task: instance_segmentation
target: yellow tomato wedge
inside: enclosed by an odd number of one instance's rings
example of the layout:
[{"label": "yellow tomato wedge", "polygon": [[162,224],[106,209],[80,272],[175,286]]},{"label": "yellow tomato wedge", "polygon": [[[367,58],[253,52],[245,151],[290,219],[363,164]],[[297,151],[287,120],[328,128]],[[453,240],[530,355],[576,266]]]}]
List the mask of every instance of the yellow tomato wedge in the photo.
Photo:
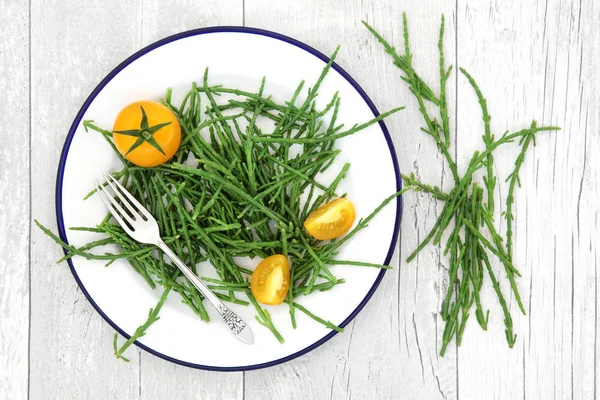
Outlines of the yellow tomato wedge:
[{"label": "yellow tomato wedge", "polygon": [[139,101],[130,104],[121,110],[117,116],[113,128],[113,138],[115,145],[121,154],[130,162],[141,167],[154,167],[167,161],[175,154],[179,147],[181,139],[181,128],[177,117],[164,105],[155,101]]},{"label": "yellow tomato wedge", "polygon": [[276,254],[267,258],[260,262],[252,274],[250,281],[250,285],[252,293],[258,302],[270,305],[280,305],[285,299],[290,286],[290,265],[288,259],[284,256],[280,254]]},{"label": "yellow tomato wedge", "polygon": [[328,240],[336,238],[348,232],[351,228],[355,220],[355,210],[353,205],[347,198],[338,198],[320,207],[309,215],[304,222],[304,226],[307,232],[316,239],[323,240]]}]

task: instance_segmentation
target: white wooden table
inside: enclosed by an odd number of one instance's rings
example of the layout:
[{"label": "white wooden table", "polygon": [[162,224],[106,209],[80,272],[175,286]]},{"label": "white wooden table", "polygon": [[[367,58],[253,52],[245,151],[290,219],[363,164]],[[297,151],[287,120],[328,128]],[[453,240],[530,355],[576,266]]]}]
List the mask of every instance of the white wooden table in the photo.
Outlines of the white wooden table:
[{"label": "white wooden table", "polygon": [[[600,396],[600,364],[598,299],[600,163],[600,2],[596,0],[535,0],[380,1],[182,0],[170,2],[157,0],[0,0],[0,317],[0,399],[351,399],[594,399]],[[263,28],[289,35],[330,54],[338,44],[343,44],[338,61],[364,88],[380,110],[406,104],[407,110],[386,120],[395,142],[402,170],[417,172],[425,181],[442,184],[441,161],[430,138],[418,131],[422,123],[414,101],[381,47],[359,23],[363,18],[401,47],[401,11],[408,11],[416,63],[429,82],[437,81],[437,39],[440,14],[447,17],[446,59],[473,72],[488,99],[494,132],[518,128],[537,118],[540,123],[560,125],[563,132],[539,135],[538,145],[527,157],[521,177],[525,187],[517,193],[515,258],[524,274],[519,284],[529,314],[521,316],[511,300],[517,340],[514,350],[508,350],[504,337],[502,318],[491,287],[484,288],[483,301],[492,307],[491,328],[483,333],[473,319],[468,325],[463,345],[440,359],[438,352],[443,325],[438,314],[448,261],[434,248],[428,247],[413,264],[402,261],[429,229],[440,207],[426,195],[406,194],[401,239],[392,270],[365,308],[343,333],[307,355],[273,368],[243,373],[213,373],[177,366],[132,348],[132,363],[121,362],[112,356],[112,330],[93,309],[78,288],[66,265],[54,264],[63,252],[31,224],[34,217],[56,229],[53,198],[57,163],[68,128],[87,95],[114,66],[135,51],[165,36],[189,29],[215,25],[242,25]],[[449,94],[457,156],[463,169],[469,156],[480,144],[482,125],[476,100],[464,77],[452,75]],[[516,155],[514,148],[496,155],[498,175],[506,176]]]}]

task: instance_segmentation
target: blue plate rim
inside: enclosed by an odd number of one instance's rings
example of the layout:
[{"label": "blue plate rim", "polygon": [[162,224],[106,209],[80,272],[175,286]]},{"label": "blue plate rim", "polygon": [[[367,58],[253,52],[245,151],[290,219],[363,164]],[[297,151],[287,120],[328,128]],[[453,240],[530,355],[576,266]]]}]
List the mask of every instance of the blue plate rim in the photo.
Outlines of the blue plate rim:
[{"label": "blue plate rim", "polygon": [[[62,192],[65,164],[73,137],[85,113],[96,97],[109,82],[126,67],[134,61],[157,48],[169,43],[185,38],[204,34],[230,32],[260,35],[276,39],[295,46],[311,54],[326,63],[331,59],[312,47],[300,41],[278,33],[257,28],[234,26],[219,26],[194,29],[178,33],[155,42],[139,50],[115,67],[95,88],[85,101],[76,116],[68,132],[61,154],[57,172],[55,196],[55,207],[59,237],[68,244],[63,218],[62,205]],[[217,367],[192,363],[180,360],[161,353],[137,341],[133,344],[153,355],[182,366],[211,371],[235,372],[252,370],[270,367],[292,360],[313,350],[335,336],[337,332],[332,331],[311,345],[295,353],[279,359],[259,364],[230,367]],[[130,336],[108,317],[92,298],[81,281],[75,269],[71,259],[67,259],[70,269],[78,285],[85,296],[94,308],[112,328],[128,340]],[[363,89],[344,69],[334,62],[331,67],[342,76],[358,92],[375,116],[380,116],[379,111]],[[384,264],[389,265],[399,238],[403,202],[402,196],[398,196],[394,229],[389,249]],[[396,178],[396,188],[399,192],[402,188],[402,184],[399,166],[395,148],[388,130],[384,122],[380,120],[379,124],[389,148]],[[386,270],[382,269],[369,291],[357,307],[339,326],[343,328],[349,324],[365,306],[379,285],[385,274]]]}]

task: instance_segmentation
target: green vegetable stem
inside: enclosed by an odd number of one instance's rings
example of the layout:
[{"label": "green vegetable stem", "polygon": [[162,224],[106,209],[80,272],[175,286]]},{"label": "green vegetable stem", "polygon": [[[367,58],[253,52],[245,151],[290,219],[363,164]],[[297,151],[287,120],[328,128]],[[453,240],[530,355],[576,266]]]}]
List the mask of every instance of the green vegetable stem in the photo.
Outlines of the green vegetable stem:
[{"label": "green vegetable stem", "polygon": [[[289,307],[291,326],[297,327],[296,310],[333,330],[342,331],[338,326],[316,315],[301,304],[298,298],[319,291],[329,290],[346,281],[335,276],[330,266],[346,265],[361,267],[390,268],[385,265],[350,260],[342,261],[335,259],[340,247],[359,231],[387,204],[402,193],[394,193],[343,238],[328,242],[317,241],[304,232],[302,224],[308,213],[339,195],[339,185],[351,165],[343,165],[330,185],[321,181],[321,173],[332,167],[340,152],[336,147],[338,139],[357,133],[403,108],[395,108],[363,123],[347,128],[337,121],[340,100],[336,92],[323,110],[315,104],[321,84],[329,72],[338,50],[337,49],[302,102],[298,100],[304,87],[302,81],[289,101],[275,102],[265,91],[265,78],[256,93],[212,84],[206,69],[202,82],[194,83],[180,104],[174,104],[171,89],[162,101],[178,118],[182,131],[181,147],[169,162],[153,168],[142,168],[132,165],[119,154],[112,142],[112,133],[90,121],[84,121],[84,129],[101,133],[123,164],[123,169],[112,174],[157,218],[162,237],[183,261],[195,271],[199,263],[207,261],[214,269],[218,279],[203,278],[220,299],[227,302],[254,306],[258,323],[268,329],[279,342],[285,341],[275,326],[269,313],[253,297],[248,284],[250,271],[237,265],[236,257],[267,257],[274,254],[285,254],[290,259],[292,282],[286,301]],[[66,255],[61,261],[77,256],[104,261],[109,265],[119,259],[125,259],[152,289],[161,285],[164,289],[159,302],[150,311],[147,319],[120,348],[115,335],[115,355],[120,359],[130,345],[143,336],[157,319],[165,299],[173,292],[203,321],[210,321],[203,297],[176,268],[152,247],[135,242],[108,216],[95,227],[72,228],[104,234],[103,238],[79,247],[70,246],[38,222],[40,228],[65,249]],[[115,253],[102,251],[106,245],[118,245],[122,251]],[[273,127],[266,132],[261,128],[268,119]],[[301,193],[310,193],[305,203],[300,200]],[[292,145],[301,149],[292,153]]]},{"label": "green vegetable stem", "polygon": [[[528,148],[538,132],[560,130],[558,127],[537,127],[535,120],[530,127],[513,133],[507,132],[497,139],[491,132],[490,117],[486,100],[475,80],[464,68],[459,68],[474,90],[480,104],[484,126],[483,142],[484,150],[474,153],[465,172],[461,175],[455,161],[451,155],[450,128],[446,97],[446,85],[453,67],[445,67],[443,49],[444,19],[442,15],[438,44],[439,56],[440,93],[438,97],[414,69],[410,47],[407,17],[403,14],[404,54],[400,54],[378,33],[363,20],[365,26],[383,46],[385,50],[392,58],[394,65],[403,72],[401,79],[407,83],[422,115],[425,125],[421,130],[433,138],[452,173],[455,185],[447,194],[436,187],[419,181],[413,173],[401,176],[409,189],[429,194],[437,200],[444,202],[444,206],[430,233],[421,242],[407,260],[412,261],[428,243],[439,244],[447,230],[451,230],[446,240],[444,254],[449,254],[448,285],[444,298],[440,315],[445,323],[440,354],[443,356],[452,339],[460,346],[471,308],[475,304],[476,320],[483,330],[487,330],[490,311],[484,311],[480,293],[486,272],[490,279],[504,317],[505,334],[509,347],[513,348],[516,338],[513,328],[511,315],[494,270],[494,263],[490,259],[490,253],[502,264],[513,295],[522,313],[525,314],[525,308],[521,300],[516,281],[520,274],[513,264],[513,208],[515,188],[520,185],[519,174]],[[493,153],[499,146],[518,140],[521,149],[516,161],[514,170],[507,179],[509,186],[505,210],[506,228],[503,236],[494,226],[495,192],[497,178],[494,173],[494,160]],[[476,173],[485,166],[482,188],[478,185]],[[430,104],[440,114],[436,118],[429,112],[426,103]]]}]

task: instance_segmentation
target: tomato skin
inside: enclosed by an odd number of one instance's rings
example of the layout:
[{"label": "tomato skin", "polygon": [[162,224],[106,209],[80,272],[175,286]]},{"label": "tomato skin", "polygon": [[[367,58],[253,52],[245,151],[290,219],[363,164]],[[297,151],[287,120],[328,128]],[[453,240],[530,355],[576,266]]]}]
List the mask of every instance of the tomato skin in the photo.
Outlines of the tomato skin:
[{"label": "tomato skin", "polygon": [[269,305],[279,305],[285,300],[290,286],[290,264],[287,258],[281,254],[277,254],[266,258],[260,262],[252,274],[250,281],[250,285],[252,293],[258,302]]},{"label": "tomato skin", "polygon": [[346,198],[338,198],[320,207],[309,215],[304,222],[304,226],[306,230],[310,235],[319,240],[328,240],[336,238],[345,234],[350,230],[355,220],[355,210],[353,204]]},{"label": "tomato skin", "polygon": [[[143,167],[153,167],[161,164],[167,161],[175,154],[179,147],[181,140],[181,128],[178,119],[167,107],[160,103],[155,101],[144,100],[132,103],[123,108],[116,117],[113,128],[113,140],[118,150],[127,160],[136,165]],[[164,152],[162,153],[146,141],[130,152],[128,152],[137,139],[136,137],[117,133],[115,131],[139,130],[141,125],[142,117],[142,106],[147,116],[147,122],[150,127],[165,123],[170,124],[161,128],[151,135],[160,146]]]}]

